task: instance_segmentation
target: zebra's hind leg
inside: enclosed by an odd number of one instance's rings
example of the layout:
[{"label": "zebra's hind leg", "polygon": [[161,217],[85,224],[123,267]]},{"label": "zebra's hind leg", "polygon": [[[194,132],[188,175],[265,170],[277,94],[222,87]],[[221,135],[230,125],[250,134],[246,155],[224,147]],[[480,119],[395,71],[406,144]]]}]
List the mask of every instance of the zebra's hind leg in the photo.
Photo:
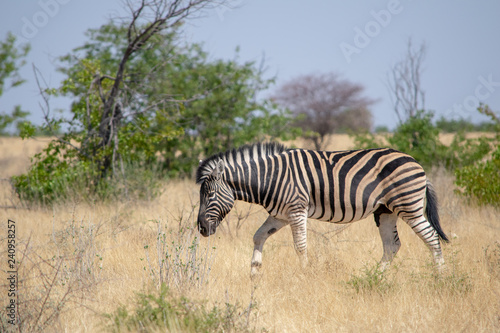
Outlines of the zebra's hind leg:
[{"label": "zebra's hind leg", "polygon": [[398,215],[393,213],[389,214],[385,213],[383,214],[374,214],[376,224],[379,228],[379,232],[383,243],[383,255],[380,262],[380,267],[381,271],[383,271],[390,266],[391,262],[399,250],[401,246],[400,240],[398,235],[397,226]]},{"label": "zebra's hind leg", "polygon": [[433,224],[440,225],[436,214],[433,218],[437,220],[432,223],[428,220],[424,214],[424,209],[421,201],[420,203],[420,207],[412,209],[408,209],[405,211],[400,211],[398,215],[408,224],[424,243],[425,243],[432,253],[436,265],[439,271],[441,271],[445,268],[444,264],[444,260],[440,243],[440,237],[438,231],[434,228]]},{"label": "zebra's hind leg", "polygon": [[254,249],[252,258],[251,263],[251,277],[254,277],[258,272],[262,264],[262,254],[263,246],[265,242],[269,236],[275,233],[287,224],[285,221],[277,219],[271,216],[269,216],[261,227],[258,229],[253,238],[254,244]]},{"label": "zebra's hind leg", "polygon": [[423,214],[413,218],[409,218],[402,216],[403,220],[405,220],[419,237],[425,243],[432,253],[435,263],[439,271],[441,271],[445,268],[444,264],[444,260],[441,247],[438,233],[424,216]]}]

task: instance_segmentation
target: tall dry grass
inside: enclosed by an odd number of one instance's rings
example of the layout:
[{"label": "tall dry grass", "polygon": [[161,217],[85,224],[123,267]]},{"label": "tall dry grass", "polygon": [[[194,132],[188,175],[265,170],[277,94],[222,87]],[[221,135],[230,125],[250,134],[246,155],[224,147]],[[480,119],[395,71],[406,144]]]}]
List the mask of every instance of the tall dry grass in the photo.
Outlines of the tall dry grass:
[{"label": "tall dry grass", "polygon": [[[250,280],[250,263],[253,234],[265,219],[267,214],[259,207],[240,202],[213,237],[200,239],[192,230],[197,215],[198,187],[191,181],[172,181],[165,185],[163,194],[154,200],[143,202],[117,202],[111,205],[104,205],[73,202],[47,209],[0,209],[0,270],[6,271],[6,220],[16,220],[17,257],[27,254],[18,271],[25,279],[18,292],[24,293],[25,309],[39,324],[47,320],[46,332],[98,332],[108,330],[109,323],[101,314],[112,313],[121,305],[132,306],[136,293],[156,291],[161,279],[169,283],[173,293],[209,304],[240,304],[243,308],[251,304],[255,306],[249,317],[251,329],[273,332],[351,332],[355,331],[386,332],[445,331],[500,332],[500,221],[498,209],[471,207],[453,193],[453,177],[441,170],[433,170],[429,173],[440,198],[442,227],[452,240],[443,248],[448,270],[440,277],[436,276],[429,251],[407,225],[400,221],[399,230],[402,247],[389,271],[380,279],[373,268],[382,255],[382,244],[372,217],[345,227],[312,220],[309,222],[308,245],[310,265],[303,270],[295,253],[289,228],[282,230],[267,241],[264,248],[262,274],[255,282]],[[3,178],[26,168],[26,158],[16,157],[16,152],[24,153],[34,148],[18,141],[10,141],[11,157],[2,152]],[[160,278],[161,257],[166,250],[177,260],[169,262],[171,266],[192,262],[192,277],[166,272],[168,266],[163,266]],[[337,136],[332,139],[331,150],[351,148],[347,136]],[[2,183],[3,206],[15,201]],[[0,281],[0,306],[4,308],[7,301],[5,285]],[[193,242],[197,244],[195,253],[188,249]]]}]

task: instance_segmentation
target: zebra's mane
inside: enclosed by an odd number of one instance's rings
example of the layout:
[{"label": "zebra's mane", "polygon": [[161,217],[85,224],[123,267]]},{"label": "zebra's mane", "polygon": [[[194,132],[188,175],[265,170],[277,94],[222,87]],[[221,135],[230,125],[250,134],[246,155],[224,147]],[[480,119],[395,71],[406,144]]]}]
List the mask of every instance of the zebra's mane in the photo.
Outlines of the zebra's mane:
[{"label": "zebra's mane", "polygon": [[200,184],[211,174],[217,165],[217,162],[221,159],[225,161],[236,161],[238,156],[242,159],[249,160],[251,155],[249,154],[253,153],[252,157],[255,159],[261,156],[266,156],[278,154],[288,149],[281,144],[273,142],[269,142],[267,143],[260,143],[244,145],[238,148],[215,154],[201,161],[196,173],[196,183]]}]

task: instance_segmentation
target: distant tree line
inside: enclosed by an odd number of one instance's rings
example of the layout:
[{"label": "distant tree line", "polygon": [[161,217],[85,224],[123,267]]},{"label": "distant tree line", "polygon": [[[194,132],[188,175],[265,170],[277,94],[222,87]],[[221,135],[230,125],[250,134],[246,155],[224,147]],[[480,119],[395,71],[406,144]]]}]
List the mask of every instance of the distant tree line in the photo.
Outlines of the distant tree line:
[{"label": "distant tree line", "polygon": [[470,120],[463,119],[446,119],[443,115],[435,122],[437,128],[441,130],[446,133],[469,132],[493,132],[496,130],[494,122],[490,121],[485,121],[477,123]]}]

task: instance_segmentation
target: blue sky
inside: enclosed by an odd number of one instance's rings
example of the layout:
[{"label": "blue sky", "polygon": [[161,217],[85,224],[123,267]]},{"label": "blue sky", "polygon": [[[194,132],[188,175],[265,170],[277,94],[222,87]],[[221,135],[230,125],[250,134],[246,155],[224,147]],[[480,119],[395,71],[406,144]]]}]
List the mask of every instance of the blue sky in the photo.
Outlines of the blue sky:
[{"label": "blue sky", "polygon": [[[492,0],[476,1],[409,1],[290,1],[236,0],[232,8],[219,8],[205,13],[204,17],[189,21],[185,27],[186,42],[201,42],[212,58],[234,59],[237,46],[241,61],[260,61],[264,56],[268,77],[277,76],[277,85],[302,74],[335,72],[356,83],[364,85],[367,96],[380,101],[372,107],[375,125],[385,125],[392,129],[397,123],[386,84],[386,78],[390,67],[405,55],[408,38],[412,38],[414,44],[426,43],[427,47],[422,83],[426,95],[425,108],[436,112],[437,116],[483,120],[474,109],[480,101],[489,105],[500,113],[500,1]],[[22,73],[27,83],[4,93],[0,100],[0,112],[10,111],[16,103],[31,111],[34,122],[41,122],[40,98],[34,77],[32,66],[38,67],[49,86],[57,87],[63,77],[55,71],[57,57],[68,53],[74,48],[83,44],[85,40],[84,32],[90,28],[97,28],[111,17],[125,13],[122,0],[97,1],[57,0],[23,1],[4,0],[0,6],[0,38],[4,39],[7,31],[12,31],[20,40],[29,41],[32,48]],[[51,100],[52,109],[60,108],[68,109],[69,100]]]}]

